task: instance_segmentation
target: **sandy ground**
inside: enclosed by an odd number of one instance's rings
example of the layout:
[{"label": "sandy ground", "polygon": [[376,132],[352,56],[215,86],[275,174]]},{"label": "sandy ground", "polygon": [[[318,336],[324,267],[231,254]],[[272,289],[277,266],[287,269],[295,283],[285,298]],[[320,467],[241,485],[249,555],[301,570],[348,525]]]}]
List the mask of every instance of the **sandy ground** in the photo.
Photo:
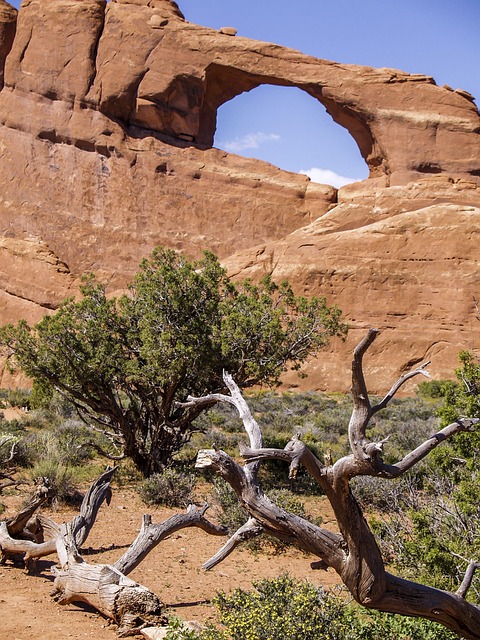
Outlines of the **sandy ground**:
[{"label": "sandy ground", "polygon": [[[236,587],[251,588],[251,581],[265,577],[274,577],[286,572],[298,578],[305,578],[328,587],[340,582],[334,571],[314,571],[310,567],[311,558],[293,549],[283,553],[253,553],[245,549],[238,549],[222,563],[207,573],[201,569],[201,564],[215,554],[225,539],[208,535],[199,529],[193,528],[178,532],[158,545],[130,576],[156,593],[166,605],[167,612],[186,620],[206,621],[214,618],[214,611],[209,601],[219,590],[228,591]],[[56,555],[41,561],[39,575],[29,577],[22,568],[8,563],[0,566],[0,639],[5,640],[58,640],[59,638],[113,640],[117,637],[114,627],[94,611],[83,605],[57,605],[50,596],[53,578],[49,570],[56,560]],[[154,524],[160,522],[179,510],[148,508],[132,489],[114,488],[111,506],[103,505],[90,535],[82,551],[86,560],[93,563],[115,562],[134,539],[140,528],[142,513],[151,513]],[[314,515],[322,515],[325,527],[335,529],[333,515],[327,502],[320,498],[309,504],[309,511]],[[2,518],[14,514],[23,497],[17,493],[0,497],[7,509]],[[74,509],[61,508],[56,510],[44,509],[57,523],[68,521],[75,513]]]}]

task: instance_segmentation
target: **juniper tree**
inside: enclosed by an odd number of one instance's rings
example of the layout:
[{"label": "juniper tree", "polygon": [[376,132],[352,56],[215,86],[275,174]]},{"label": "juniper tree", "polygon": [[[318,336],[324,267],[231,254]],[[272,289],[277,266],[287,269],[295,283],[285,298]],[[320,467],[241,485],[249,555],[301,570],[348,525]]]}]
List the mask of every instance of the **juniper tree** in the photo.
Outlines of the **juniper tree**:
[{"label": "juniper tree", "polygon": [[159,247],[142,263],[127,292],[119,297],[108,297],[104,286],[91,275],[83,282],[81,300],[67,299],[53,315],[46,316],[33,328],[22,320],[16,325],[6,325],[0,331],[0,341],[12,365],[32,378],[35,396],[47,397],[55,390],[72,402],[85,421],[99,429],[127,454],[144,476],[163,470],[195,431],[194,419],[209,406],[182,406],[188,395],[203,395],[217,392],[223,389],[222,371],[226,369],[232,373],[241,388],[262,384],[275,385],[287,367],[299,370],[307,358],[313,355],[334,335],[345,336],[346,328],[338,308],[328,307],[324,298],[295,296],[287,281],[276,284],[268,276],[256,285],[249,281],[233,282],[212,253],[206,252],[201,260],[191,261],[176,252]]}]

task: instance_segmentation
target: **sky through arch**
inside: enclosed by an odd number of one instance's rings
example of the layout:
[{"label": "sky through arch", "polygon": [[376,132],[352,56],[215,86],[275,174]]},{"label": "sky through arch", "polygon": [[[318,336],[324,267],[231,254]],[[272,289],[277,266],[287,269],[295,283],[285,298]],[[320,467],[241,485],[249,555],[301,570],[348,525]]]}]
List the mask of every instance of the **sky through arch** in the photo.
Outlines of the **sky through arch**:
[{"label": "sky through arch", "polygon": [[333,121],[321,103],[297,87],[262,85],[253,90],[243,93],[221,106],[217,112],[217,127],[213,146],[230,152],[267,161],[285,170],[309,175],[312,180],[338,187],[368,177],[368,168],[353,138],[347,130]]}]

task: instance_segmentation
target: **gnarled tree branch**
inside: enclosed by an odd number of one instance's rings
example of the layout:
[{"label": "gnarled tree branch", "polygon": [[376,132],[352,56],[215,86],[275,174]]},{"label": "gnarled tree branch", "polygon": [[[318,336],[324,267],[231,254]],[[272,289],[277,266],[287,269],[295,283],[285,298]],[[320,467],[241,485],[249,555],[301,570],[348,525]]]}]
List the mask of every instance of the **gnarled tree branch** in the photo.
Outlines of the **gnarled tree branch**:
[{"label": "gnarled tree branch", "polygon": [[227,534],[226,528],[216,525],[208,520],[204,515],[208,507],[206,504],[200,511],[193,505],[189,505],[186,514],[176,514],[163,522],[156,525],[152,523],[150,515],[144,515],[141,529],[136,539],[122,557],[114,563],[114,568],[126,575],[128,575],[148,554],[155,547],[168,536],[181,529],[189,527],[196,527],[203,530],[210,535],[223,536]]},{"label": "gnarled tree branch", "polygon": [[[367,475],[394,478],[404,473],[442,442],[459,432],[472,429],[478,420],[458,420],[432,436],[394,465],[385,464],[381,456],[383,444],[370,442],[365,434],[371,416],[383,409],[406,381],[417,375],[426,375],[424,365],[403,376],[397,381],[379,404],[371,406],[363,372],[363,357],[379,332],[371,329],[355,350],[352,366],[352,392],[354,405],[349,427],[349,436],[352,454],[339,460],[333,465],[324,466],[296,435],[283,450],[267,449],[254,443],[250,436],[250,447],[241,446],[241,454],[247,462],[243,468],[222,451],[204,449],[198,453],[197,466],[214,468],[234,489],[243,507],[253,519],[247,529],[258,522],[269,533],[282,539],[290,539],[299,547],[312,553],[320,559],[322,567],[329,566],[335,569],[358,603],[378,610],[425,618],[442,624],[467,639],[480,640],[480,608],[466,601],[464,596],[470,585],[475,566],[470,567],[456,595],[393,576],[386,571],[377,543],[350,488],[349,480],[356,475]],[[278,507],[263,494],[256,479],[248,471],[251,466],[269,459],[283,460],[289,464],[291,478],[301,463],[322,487],[333,508],[340,531],[336,534],[325,530]],[[208,562],[206,566],[212,566],[223,559],[236,545],[235,535],[217,555]],[[239,392],[232,380],[228,387],[231,393],[231,400],[225,400],[237,406]],[[238,412],[243,417],[243,409]]]}]

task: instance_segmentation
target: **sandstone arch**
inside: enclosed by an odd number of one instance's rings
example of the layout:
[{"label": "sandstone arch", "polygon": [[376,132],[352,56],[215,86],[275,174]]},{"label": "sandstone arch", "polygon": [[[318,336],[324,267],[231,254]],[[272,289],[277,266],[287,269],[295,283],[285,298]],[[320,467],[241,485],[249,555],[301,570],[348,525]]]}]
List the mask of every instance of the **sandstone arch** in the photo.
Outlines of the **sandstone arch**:
[{"label": "sandstone arch", "polygon": [[[378,69],[317,59],[284,47],[231,36],[186,22],[176,4],[167,0],[110,0],[85,0],[80,4],[54,0],[48,3],[32,0],[21,11],[18,33],[6,62],[5,81],[8,88],[83,105],[98,110],[126,127],[131,136],[131,125],[205,148],[212,146],[217,108],[242,92],[263,84],[294,86],[308,93],[323,104],[332,118],[351,133],[370,169],[370,177],[380,177],[390,184],[402,184],[417,176],[438,172],[479,180],[480,150],[479,114],[471,96],[464,91],[438,87],[430,76],[408,74],[394,69]],[[40,41],[50,55],[34,56]]]},{"label": "sandstone arch", "polygon": [[243,93],[264,85],[271,85],[289,87],[295,87],[311,96],[323,106],[336,123],[347,129],[356,142],[362,156],[368,162],[370,171],[375,164],[371,157],[374,146],[374,141],[370,131],[361,119],[351,115],[347,107],[322,96],[322,89],[313,83],[297,84],[287,79],[276,78],[272,76],[264,76],[237,70],[233,74],[229,66],[214,64],[207,66],[205,77],[205,96],[199,118],[199,130],[197,138],[198,143],[207,146],[212,146],[216,130],[217,112],[222,105]]}]

